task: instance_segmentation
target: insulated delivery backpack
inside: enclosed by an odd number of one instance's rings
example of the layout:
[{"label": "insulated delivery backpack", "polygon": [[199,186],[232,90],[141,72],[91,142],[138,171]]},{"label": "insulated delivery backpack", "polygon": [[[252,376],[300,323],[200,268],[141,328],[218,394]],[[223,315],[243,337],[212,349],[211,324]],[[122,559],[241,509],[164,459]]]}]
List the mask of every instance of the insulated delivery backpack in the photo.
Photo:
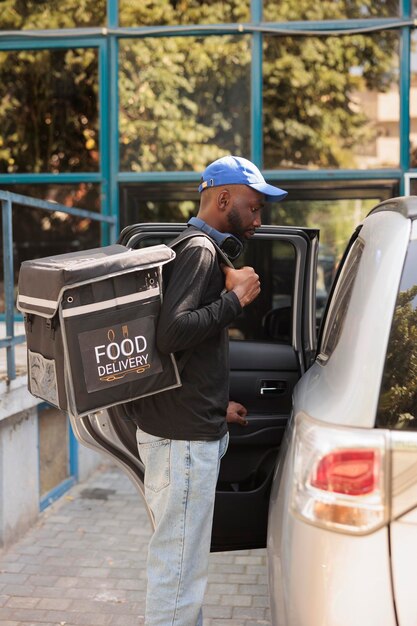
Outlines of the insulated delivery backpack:
[{"label": "insulated delivery backpack", "polygon": [[155,330],[162,300],[162,266],[175,258],[175,252],[164,244],[136,250],[117,244],[111,246],[23,262],[20,270],[17,308],[24,313],[27,342],[28,386],[32,394],[75,416],[83,416],[105,408],[179,386],[181,384],[174,356],[159,353],[156,346]]}]

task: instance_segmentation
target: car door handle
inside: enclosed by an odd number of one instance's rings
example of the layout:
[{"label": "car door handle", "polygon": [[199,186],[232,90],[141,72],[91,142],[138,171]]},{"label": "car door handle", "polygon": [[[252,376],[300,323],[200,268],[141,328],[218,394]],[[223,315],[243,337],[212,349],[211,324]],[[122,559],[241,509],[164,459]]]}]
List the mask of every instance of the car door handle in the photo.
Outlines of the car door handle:
[{"label": "car door handle", "polygon": [[260,395],[279,395],[283,394],[286,390],[287,386],[287,382],[278,380],[262,380],[260,388]]}]

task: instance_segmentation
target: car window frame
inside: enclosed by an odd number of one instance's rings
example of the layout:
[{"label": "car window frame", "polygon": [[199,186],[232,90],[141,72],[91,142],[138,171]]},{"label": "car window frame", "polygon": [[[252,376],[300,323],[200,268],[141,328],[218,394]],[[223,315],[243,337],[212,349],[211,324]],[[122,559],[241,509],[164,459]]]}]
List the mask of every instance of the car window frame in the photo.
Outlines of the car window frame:
[{"label": "car window frame", "polygon": [[[358,241],[362,227],[362,223],[356,229],[351,237],[342,257],[338,267],[332,284],[319,331],[317,345],[316,360],[322,365],[327,365],[332,353],[328,354],[323,350],[323,347],[328,333],[327,332],[329,326],[332,319],[332,314],[334,310],[334,301],[335,297],[340,291],[341,286],[340,281],[354,244]],[[360,241],[364,244],[363,240]]]}]

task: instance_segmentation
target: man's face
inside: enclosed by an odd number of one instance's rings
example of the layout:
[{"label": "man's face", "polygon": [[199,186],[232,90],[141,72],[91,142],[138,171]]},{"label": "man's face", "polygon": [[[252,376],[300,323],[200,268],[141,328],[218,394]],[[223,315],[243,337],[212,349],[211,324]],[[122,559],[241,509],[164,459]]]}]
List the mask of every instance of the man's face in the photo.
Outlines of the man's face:
[{"label": "man's face", "polygon": [[249,239],[254,233],[256,228],[261,227],[261,211],[264,206],[265,200],[264,195],[247,186],[239,185],[232,191],[231,198],[231,207],[226,215],[228,231],[242,239]]}]

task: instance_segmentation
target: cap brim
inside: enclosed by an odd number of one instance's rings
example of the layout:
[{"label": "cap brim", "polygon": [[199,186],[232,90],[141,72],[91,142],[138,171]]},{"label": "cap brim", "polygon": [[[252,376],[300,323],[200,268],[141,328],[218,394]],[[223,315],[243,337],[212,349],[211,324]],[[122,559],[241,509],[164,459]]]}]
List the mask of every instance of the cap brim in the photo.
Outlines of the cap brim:
[{"label": "cap brim", "polygon": [[252,188],[259,192],[264,194],[267,201],[279,201],[284,199],[288,194],[288,192],[280,188],[270,185],[266,183],[255,183],[248,185]]}]

